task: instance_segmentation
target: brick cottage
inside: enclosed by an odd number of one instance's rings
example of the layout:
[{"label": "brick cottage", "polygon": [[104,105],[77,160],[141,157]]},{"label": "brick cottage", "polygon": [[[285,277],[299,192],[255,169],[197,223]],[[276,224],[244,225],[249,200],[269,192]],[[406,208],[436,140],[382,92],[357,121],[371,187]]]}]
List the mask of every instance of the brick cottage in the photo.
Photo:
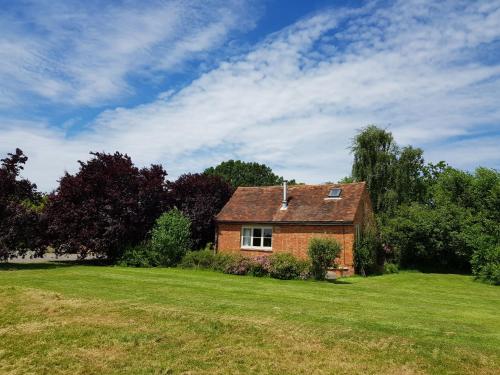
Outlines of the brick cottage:
[{"label": "brick cottage", "polygon": [[217,235],[216,248],[218,252],[239,253],[249,256],[255,256],[281,252],[288,252],[299,258],[306,258],[309,241],[313,238],[332,238],[338,241],[342,250],[337,262],[339,266],[337,273],[350,276],[354,273],[353,254],[355,240],[366,226],[373,224],[373,212],[365,182],[360,183],[312,185],[275,186],[265,187],[239,187],[228,202],[216,217],[217,225]]}]

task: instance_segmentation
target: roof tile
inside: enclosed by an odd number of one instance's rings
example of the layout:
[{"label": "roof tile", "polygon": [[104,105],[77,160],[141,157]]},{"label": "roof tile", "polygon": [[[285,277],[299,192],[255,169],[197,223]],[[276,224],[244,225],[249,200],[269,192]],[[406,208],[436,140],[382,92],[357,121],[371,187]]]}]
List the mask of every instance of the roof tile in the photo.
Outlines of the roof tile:
[{"label": "roof tile", "polygon": [[[285,211],[281,209],[283,186],[258,187],[239,187],[228,202],[223,208],[216,218],[219,222],[324,222],[354,221],[354,217],[365,187],[365,182],[360,183],[312,185],[293,185],[288,187],[288,207]],[[341,199],[326,199],[331,188],[342,188]]]}]

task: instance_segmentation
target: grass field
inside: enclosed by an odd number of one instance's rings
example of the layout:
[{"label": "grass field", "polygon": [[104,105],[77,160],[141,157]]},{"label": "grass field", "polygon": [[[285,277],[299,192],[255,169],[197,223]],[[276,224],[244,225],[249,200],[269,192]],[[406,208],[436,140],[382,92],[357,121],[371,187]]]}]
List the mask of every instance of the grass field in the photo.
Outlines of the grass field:
[{"label": "grass field", "polygon": [[305,281],[284,281],[224,275],[207,271],[172,269],[142,269],[58,265],[50,264],[0,265],[0,374],[166,374],[189,373],[231,374],[264,373],[281,374],[364,373],[402,374],[425,373],[457,373],[500,374],[500,288],[474,282],[468,276],[409,273],[368,278],[343,279],[336,283]]}]

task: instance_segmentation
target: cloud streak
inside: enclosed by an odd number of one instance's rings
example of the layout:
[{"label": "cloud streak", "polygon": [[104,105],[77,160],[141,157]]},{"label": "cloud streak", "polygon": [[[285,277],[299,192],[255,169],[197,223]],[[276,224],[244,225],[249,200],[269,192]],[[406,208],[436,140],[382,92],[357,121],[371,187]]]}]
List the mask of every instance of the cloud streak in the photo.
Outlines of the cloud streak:
[{"label": "cloud streak", "polygon": [[13,17],[11,12],[5,11],[0,13],[0,60],[0,81],[8,86],[0,96],[0,104],[25,104],[24,97],[29,94],[58,103],[77,105],[102,105],[104,101],[114,101],[133,92],[135,88],[127,82],[132,76],[152,77],[156,80],[167,72],[181,68],[190,59],[204,57],[204,54],[225,41],[230,32],[247,29],[254,26],[251,8],[239,1],[203,1],[168,1],[153,1],[121,4],[96,2],[64,2],[44,1],[30,2]]},{"label": "cloud streak", "polygon": [[[245,54],[228,58],[180,90],[162,95],[155,101],[131,108],[118,108],[103,112],[89,126],[89,130],[68,140],[62,131],[56,132],[47,128],[29,128],[34,137],[25,142],[14,126],[1,131],[7,139],[19,141],[27,150],[47,150],[37,153],[49,166],[26,171],[45,188],[52,187],[62,168],[74,169],[67,161],[83,158],[88,150],[118,150],[129,153],[140,164],[163,162],[172,176],[188,171],[199,170],[230,157],[269,163],[282,175],[307,182],[317,182],[339,179],[350,172],[350,156],[347,148],[356,130],[370,123],[388,126],[401,144],[411,143],[424,148],[431,160],[445,159],[454,166],[468,168],[480,164],[499,168],[500,156],[495,145],[500,143],[500,110],[497,97],[500,90],[500,58],[496,54],[486,61],[480,56],[500,40],[500,1],[433,2],[417,0],[396,2],[381,7],[375,2],[358,9],[327,9],[307,17],[268,37]],[[460,155],[482,145],[477,137],[489,133],[488,143],[479,155],[465,158]]]}]

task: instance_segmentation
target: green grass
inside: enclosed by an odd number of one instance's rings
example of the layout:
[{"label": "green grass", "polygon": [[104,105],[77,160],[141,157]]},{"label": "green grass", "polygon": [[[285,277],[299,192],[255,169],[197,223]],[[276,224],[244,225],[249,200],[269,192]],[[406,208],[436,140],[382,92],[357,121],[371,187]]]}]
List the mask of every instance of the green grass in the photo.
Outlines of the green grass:
[{"label": "green grass", "polygon": [[288,281],[232,276],[206,271],[171,269],[143,269],[45,264],[3,265],[0,271],[0,374],[166,374],[189,373],[229,374],[268,373],[277,374],[368,373],[401,374],[426,373],[457,373],[500,374],[500,288],[475,282],[468,276],[407,273],[368,278],[350,278],[334,283],[307,281]]}]

